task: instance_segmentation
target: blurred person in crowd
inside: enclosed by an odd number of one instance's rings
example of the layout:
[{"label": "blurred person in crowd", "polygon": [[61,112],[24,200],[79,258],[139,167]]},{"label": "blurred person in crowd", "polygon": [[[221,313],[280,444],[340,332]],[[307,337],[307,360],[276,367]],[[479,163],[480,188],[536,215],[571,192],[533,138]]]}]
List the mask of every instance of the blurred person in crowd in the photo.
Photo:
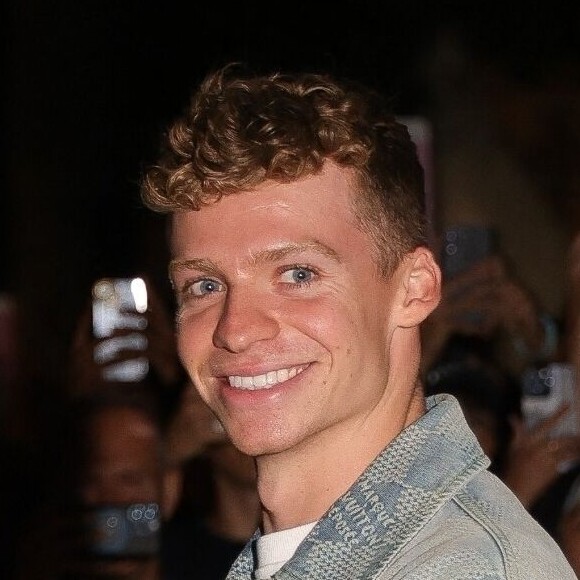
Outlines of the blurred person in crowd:
[{"label": "blurred person in crowd", "polygon": [[219,580],[225,578],[231,565],[258,526],[260,515],[260,505],[257,491],[255,467],[252,457],[240,452],[231,442],[216,417],[202,400],[192,384],[188,382],[184,391],[178,413],[169,430],[169,452],[173,461],[182,466],[184,483],[181,501],[173,518],[169,521],[165,531],[163,560],[170,577],[176,580],[180,579]]},{"label": "blurred person in crowd", "polygon": [[561,465],[576,465],[580,459],[580,436],[567,436],[551,437],[550,432],[568,411],[567,407],[560,408],[551,416],[533,428],[527,426],[521,412],[520,401],[509,394],[518,387],[506,387],[505,383],[511,378],[484,358],[478,359],[473,350],[470,359],[449,361],[434,368],[426,377],[426,390],[427,394],[448,393],[456,397],[461,405],[467,420],[491,462],[491,470],[499,476],[516,495],[521,502],[551,534],[555,535],[553,515],[546,512],[541,503],[552,486],[559,483],[560,479],[568,480],[572,475],[563,472]]},{"label": "blurred person in crowd", "polygon": [[[444,279],[441,304],[425,326],[423,338],[427,355],[424,373],[428,392],[451,392],[459,399],[469,422],[492,461],[492,467],[518,497],[522,503],[550,534],[557,538],[564,496],[580,470],[580,438],[574,435],[553,437],[552,431],[574,411],[566,404],[531,429],[522,415],[521,400],[524,374],[518,374],[526,364],[529,370],[540,370],[547,362],[566,361],[566,348],[577,343],[572,337],[574,330],[572,311],[576,294],[573,289],[574,244],[571,245],[569,265],[569,293],[567,322],[556,329],[551,326],[554,322],[545,319],[541,308],[521,284],[515,280],[501,260],[495,256],[483,260],[451,279]],[[503,357],[507,351],[497,348],[497,339],[500,332],[509,337],[522,364],[510,365]]]},{"label": "blurred person in crowd", "polygon": [[421,323],[435,308],[440,298],[440,269],[426,244],[422,171],[406,128],[395,120],[379,96],[359,86],[318,74],[256,76],[228,67],[207,76],[183,117],[170,128],[161,161],[145,176],[144,197],[151,208],[172,213],[172,259],[170,270],[178,301],[178,345],[181,359],[194,384],[240,450],[255,457],[262,514],[261,527],[232,566],[228,578],[311,577],[353,578],[468,577],[513,578],[576,577],[555,542],[529,515],[505,485],[485,468],[490,464],[464,418],[457,400],[444,394],[425,400],[419,377]]},{"label": "blurred person in crowd", "polygon": [[19,381],[21,374],[21,360],[19,344],[20,339],[19,332],[19,317],[17,301],[15,296],[8,292],[0,292],[0,379],[2,387],[0,394],[0,405],[2,410],[7,408],[9,404],[8,397],[14,394],[10,391]]},{"label": "blurred person in crowd", "polygon": [[[24,540],[19,552],[18,580],[113,578],[131,580],[162,580],[160,553],[162,525],[172,514],[179,500],[181,489],[181,472],[168,462],[163,429],[155,397],[144,385],[117,385],[76,396],[67,401],[58,418],[59,426],[52,441],[52,456],[55,464],[49,484],[50,492],[45,506],[38,515],[35,526]],[[147,521],[130,516],[128,507],[135,504],[148,507]]]},{"label": "blurred person in crowd", "polygon": [[[480,379],[487,375],[486,385],[495,384],[493,397],[497,399],[511,426],[509,430],[501,430],[510,436],[502,442],[503,460],[509,449],[509,461],[504,467],[503,476],[529,509],[560,475],[555,465],[578,457],[578,439],[572,438],[560,441],[555,455],[555,443],[547,435],[554,425],[566,415],[566,409],[561,409],[542,426],[530,431],[525,425],[521,415],[522,378],[526,369],[539,369],[547,363],[562,359],[566,335],[554,319],[546,314],[539,303],[517,278],[514,271],[498,253],[477,261],[452,277],[444,277],[440,304],[422,327],[424,354],[422,372],[428,385],[440,392],[448,389],[472,404],[474,395],[468,392],[471,388],[483,390]],[[514,349],[511,354],[504,348],[505,344],[505,338]],[[544,464],[545,469],[535,470],[537,464]],[[474,368],[485,371],[474,376]],[[490,405],[480,400],[482,406],[489,409]]]},{"label": "blurred person in crowd", "polygon": [[[563,366],[572,366],[575,383],[575,398],[570,402],[569,407],[561,410],[552,417],[539,429],[535,429],[529,432],[521,425],[521,431],[524,435],[519,451],[515,445],[517,455],[530,467],[526,472],[512,470],[513,480],[522,483],[536,498],[530,508],[531,512],[553,536],[559,539],[567,556],[577,571],[578,555],[578,543],[574,549],[577,515],[576,502],[578,487],[577,481],[580,476],[580,464],[578,460],[578,443],[566,438],[553,439],[549,432],[570,411],[576,411],[576,417],[580,416],[580,323],[580,231],[571,237],[567,255],[566,268],[565,301],[561,340],[561,352],[558,359]],[[541,494],[534,493],[534,486],[539,482],[548,483]],[[561,470],[562,459],[570,459],[568,468]]]},{"label": "blurred person in crowd", "polygon": [[561,344],[557,321],[543,310],[537,299],[517,278],[513,270],[501,255],[495,254],[478,261],[452,277],[443,277],[442,298],[438,307],[422,327],[423,351],[422,371],[424,375],[438,363],[438,359],[443,357],[468,355],[473,347],[505,372],[517,379],[522,371],[529,366],[554,360],[561,355]]},{"label": "blurred person in crowd", "polygon": [[85,453],[81,459],[83,467],[80,474],[79,493],[81,504],[93,518],[101,509],[105,515],[110,507],[121,508],[124,517],[129,506],[137,504],[133,509],[153,510],[148,521],[148,514],[139,512],[139,519],[126,518],[129,525],[101,544],[98,525],[95,538],[90,528],[87,534],[87,542],[95,542],[95,547],[88,546],[92,556],[83,561],[83,571],[135,580],[171,580],[170,576],[162,575],[160,551],[164,523],[172,516],[179,501],[181,490],[181,471],[168,460],[165,438],[159,418],[156,402],[145,393],[131,391],[130,387],[123,386],[94,393],[75,405],[75,421]]},{"label": "blurred person in crowd", "polygon": [[513,432],[502,478],[520,499],[533,516],[553,537],[557,537],[557,531],[565,497],[572,482],[580,471],[580,439],[578,435],[553,436],[551,432],[569,410],[568,406],[563,406],[545,420],[532,428],[527,427],[523,419],[517,415],[511,417]]}]

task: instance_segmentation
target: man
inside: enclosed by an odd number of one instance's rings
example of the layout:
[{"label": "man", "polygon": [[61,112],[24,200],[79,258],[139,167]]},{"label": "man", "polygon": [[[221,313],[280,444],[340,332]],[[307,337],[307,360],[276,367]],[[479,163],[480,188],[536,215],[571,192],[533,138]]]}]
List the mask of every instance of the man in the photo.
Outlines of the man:
[{"label": "man", "polygon": [[418,377],[420,360],[419,325],[439,303],[440,270],[425,242],[422,173],[409,133],[386,110],[380,98],[362,88],[319,75],[238,75],[236,67],[228,67],[207,77],[185,115],[169,131],[165,155],[144,179],[144,202],[158,211],[173,212],[170,272],[178,300],[177,337],[181,360],[202,396],[240,450],[255,457],[263,526],[232,566],[228,578],[567,578],[575,577],[560,551],[504,486],[485,469],[489,463],[466,424],[456,400],[445,396],[425,400]]}]

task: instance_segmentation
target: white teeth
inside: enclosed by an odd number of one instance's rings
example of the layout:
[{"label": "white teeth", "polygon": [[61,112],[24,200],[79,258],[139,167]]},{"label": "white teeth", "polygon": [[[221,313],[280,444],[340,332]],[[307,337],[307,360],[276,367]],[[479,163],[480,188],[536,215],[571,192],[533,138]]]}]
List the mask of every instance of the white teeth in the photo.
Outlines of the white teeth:
[{"label": "white teeth", "polygon": [[254,386],[258,387],[259,388],[266,386],[267,382],[267,375],[261,375],[254,377]]},{"label": "white teeth", "polygon": [[228,379],[230,386],[247,390],[253,390],[272,387],[298,375],[305,369],[307,365],[300,366],[281,369],[254,376],[229,376]]}]

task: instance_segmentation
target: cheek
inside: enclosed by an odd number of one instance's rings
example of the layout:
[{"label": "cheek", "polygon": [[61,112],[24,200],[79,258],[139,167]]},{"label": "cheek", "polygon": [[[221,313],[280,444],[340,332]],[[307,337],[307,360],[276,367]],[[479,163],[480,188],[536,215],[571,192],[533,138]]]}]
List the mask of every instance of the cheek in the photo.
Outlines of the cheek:
[{"label": "cheek", "polygon": [[355,327],[354,320],[351,310],[345,305],[335,300],[321,298],[323,299],[307,300],[294,303],[287,303],[280,311],[280,318],[282,328],[286,327],[298,330],[300,333],[311,337],[331,350],[344,346],[344,337],[351,335]]},{"label": "cheek", "polygon": [[362,361],[365,348],[365,339],[368,335],[365,319],[361,315],[356,305],[333,300],[319,300],[301,305],[299,311],[286,311],[288,326],[301,335],[307,337],[317,343],[322,351],[332,358],[334,365],[344,366],[346,364],[351,365],[353,360]]},{"label": "cheek", "polygon": [[192,371],[196,367],[206,351],[208,347],[207,342],[211,346],[212,335],[197,325],[189,321],[181,324],[177,330],[176,336],[178,353],[182,363],[188,371]]}]

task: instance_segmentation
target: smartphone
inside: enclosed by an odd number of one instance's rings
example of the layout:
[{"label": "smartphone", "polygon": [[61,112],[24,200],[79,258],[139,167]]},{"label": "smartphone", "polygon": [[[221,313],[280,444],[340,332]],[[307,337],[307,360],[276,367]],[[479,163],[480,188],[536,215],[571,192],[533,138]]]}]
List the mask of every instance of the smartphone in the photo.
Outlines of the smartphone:
[{"label": "smartphone", "polygon": [[[93,333],[96,338],[100,339],[94,350],[94,360],[103,368],[103,378],[108,381],[137,382],[143,380],[149,372],[149,361],[145,355],[126,360],[117,360],[122,349],[144,352],[148,345],[144,332],[148,323],[146,313],[148,305],[146,284],[142,278],[136,278],[101,278],[94,283],[92,289],[92,309]],[[118,330],[126,330],[123,334],[115,336]]]},{"label": "smartphone", "polygon": [[496,232],[494,228],[486,226],[466,225],[458,225],[450,227],[444,231],[443,247],[441,258],[443,274],[447,278],[451,278],[464,271],[485,258],[493,254],[496,250]]},{"label": "smartphone", "polygon": [[557,362],[538,369],[529,369],[522,375],[522,390],[521,407],[524,420],[528,427],[532,428],[555,412],[559,408],[566,403],[570,406],[569,410],[552,429],[550,433],[551,437],[574,436],[580,434],[578,410],[576,404],[575,388],[576,378],[573,364]]},{"label": "smartphone", "polygon": [[157,555],[160,547],[160,532],[161,528],[160,509],[158,503],[151,502],[147,503],[135,503],[119,505],[108,505],[89,508],[84,517],[88,551],[90,555],[99,558],[115,559],[132,558],[143,558]]}]

